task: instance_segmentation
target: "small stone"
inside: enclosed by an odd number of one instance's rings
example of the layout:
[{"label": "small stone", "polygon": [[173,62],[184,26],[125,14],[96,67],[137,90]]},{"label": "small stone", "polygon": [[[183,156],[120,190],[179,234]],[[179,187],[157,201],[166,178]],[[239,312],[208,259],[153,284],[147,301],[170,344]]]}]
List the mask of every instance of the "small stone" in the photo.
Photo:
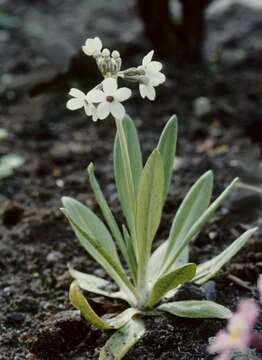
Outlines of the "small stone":
[{"label": "small stone", "polygon": [[175,301],[194,300],[206,300],[206,297],[204,291],[200,288],[195,285],[188,283],[184,284],[178,289],[178,290],[174,297]]},{"label": "small stone", "polygon": [[26,314],[21,312],[13,312],[8,314],[7,313],[6,319],[6,323],[11,324],[15,324],[24,322],[24,321],[26,318]]},{"label": "small stone", "polygon": [[105,277],[106,274],[104,270],[102,269],[96,269],[94,272],[95,275],[102,278]]},{"label": "small stone", "polygon": [[212,109],[211,103],[209,99],[205,97],[199,97],[195,99],[193,104],[194,114],[197,118],[199,118],[206,115],[210,113]]},{"label": "small stone", "polygon": [[52,251],[47,255],[46,260],[48,263],[53,264],[61,262],[64,258],[64,256],[61,252],[57,251]]},{"label": "small stone", "polygon": [[213,280],[207,282],[201,286],[201,290],[203,291],[206,296],[206,299],[212,301],[216,301],[217,296],[216,289],[216,285],[215,281],[211,281]]}]

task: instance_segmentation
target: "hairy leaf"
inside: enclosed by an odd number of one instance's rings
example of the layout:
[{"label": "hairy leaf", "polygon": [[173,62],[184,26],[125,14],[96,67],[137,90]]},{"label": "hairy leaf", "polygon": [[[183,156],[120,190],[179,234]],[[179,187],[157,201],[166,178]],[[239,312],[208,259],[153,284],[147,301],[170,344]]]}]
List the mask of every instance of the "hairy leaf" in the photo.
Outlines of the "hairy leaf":
[{"label": "hairy leaf", "polygon": [[108,253],[112,257],[120,264],[118,256],[114,242],[108,230],[101,220],[87,207],[78,201],[68,197],[63,197],[62,202],[65,208],[69,213],[72,220],[90,237],[94,238]]},{"label": "hairy leaf", "polygon": [[211,198],[213,187],[213,174],[210,170],[200,177],[200,178],[193,186],[190,190],[180,206],[174,219],[170,232],[168,240],[168,244],[167,248],[164,263],[169,264],[170,259],[172,259],[174,251],[179,247],[181,243],[185,238],[189,231],[195,223],[200,217],[208,207]]},{"label": "hairy leaf", "polygon": [[158,279],[152,290],[149,301],[147,306],[150,308],[157,304],[166,293],[175,288],[179,285],[192,280],[196,272],[196,264],[192,263],[189,263],[185,265],[178,268],[174,271],[165,275]]},{"label": "hairy leaf", "polygon": [[137,215],[136,219],[137,229],[137,236],[138,260],[138,276],[140,279],[145,277],[146,268],[150,254],[152,242],[160,223],[163,201],[164,179],[164,171],[161,156],[158,150],[154,150],[148,160],[142,173],[139,185],[137,203]]},{"label": "hairy leaf", "polygon": [[118,246],[128,265],[130,265],[130,261],[126,247],[126,246],[119,228],[110,208],[109,207],[105,198],[98,183],[94,173],[94,167],[92,163],[88,166],[88,171],[90,183],[93,191],[96,197],[97,202],[103,215],[110,230],[115,239]]},{"label": "hairy leaf", "polygon": [[105,288],[109,286],[110,282],[106,280],[93,275],[84,273],[76,270],[70,266],[69,267],[69,271],[71,275],[77,282],[77,284],[80,288],[89,292],[105,296],[105,297],[122,299],[123,300],[127,301],[127,298],[125,293],[121,291],[115,292],[110,292],[105,290]]},{"label": "hairy leaf", "polygon": [[221,305],[211,301],[186,300],[184,301],[180,301],[168,303],[163,304],[158,307],[159,310],[165,311],[172,314],[180,317],[197,318],[212,318],[229,319],[232,315],[231,311],[225,307]]},{"label": "hairy leaf", "polygon": [[[134,215],[135,217],[133,206],[134,197],[137,191],[139,182],[140,176],[142,172],[143,165],[141,151],[138,137],[136,128],[133,122],[130,118],[126,116],[122,121],[123,128],[124,134],[126,141],[130,164],[126,163],[125,155],[119,139],[120,135],[118,130],[115,138],[114,149],[114,167],[115,179],[119,197],[125,217],[127,221],[130,231],[134,224]],[[129,178],[126,167],[130,165],[131,177],[133,177],[129,180],[133,183],[131,184],[128,183]]]},{"label": "hairy leaf", "polygon": [[75,212],[71,208],[71,212],[67,209],[61,209],[67,217],[73,229],[81,244],[96,261],[103,267],[116,283],[122,291],[123,290],[127,295],[128,301],[132,305],[136,302],[135,295],[135,290],[133,286],[128,279],[122,268],[117,260],[111,256],[109,252],[104,248],[102,244],[98,242],[87,233],[77,222],[78,219],[75,216]]},{"label": "hairy leaf", "polygon": [[166,125],[162,133],[157,147],[159,150],[163,161],[165,180],[164,192],[164,196],[163,201],[165,199],[169,190],[173,169],[174,160],[176,152],[177,136],[177,116],[172,116]]},{"label": "hairy leaf", "polygon": [[131,319],[128,323],[112,335],[105,345],[101,350],[99,360],[121,360],[127,353],[132,346],[141,338],[142,338],[145,332],[145,325],[141,319]]},{"label": "hairy leaf", "polygon": [[199,232],[202,228],[211,218],[214,214],[218,207],[223,203],[225,199],[231,192],[238,180],[238,178],[237,178],[232,181],[232,182],[216,200],[212,203],[196,221],[192,226],[186,235],[182,240],[180,240],[174,251],[172,261],[171,259],[169,267],[172,267],[172,265],[176,260],[184,249],[189,243]]},{"label": "hairy leaf", "polygon": [[107,319],[103,319],[97,315],[91,307],[88,301],[82,293],[76,283],[77,282],[73,282],[70,287],[69,295],[72,305],[80,311],[83,317],[97,327],[103,330],[112,329],[118,329],[125,325],[133,316],[139,313],[139,310],[134,308],[129,308],[117,315],[113,317],[107,317]]}]

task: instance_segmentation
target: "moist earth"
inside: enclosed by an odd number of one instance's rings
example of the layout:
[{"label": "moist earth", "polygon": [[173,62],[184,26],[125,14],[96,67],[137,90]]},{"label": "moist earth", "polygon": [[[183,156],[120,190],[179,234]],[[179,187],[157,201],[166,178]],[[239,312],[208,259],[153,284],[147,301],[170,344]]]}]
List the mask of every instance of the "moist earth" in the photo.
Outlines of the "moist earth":
[{"label": "moist earth", "polygon": [[[64,108],[68,91],[72,86],[87,90],[98,81],[99,76],[93,63],[78,51],[86,36],[99,35],[106,44],[120,50],[126,65],[138,64],[150,46],[142,34],[142,28],[131,0],[123,2],[93,1],[46,1],[13,0],[1,2],[0,25],[1,66],[0,93],[0,126],[9,130],[9,137],[0,143],[0,154],[15,153],[25,157],[25,163],[13,176],[0,181],[1,202],[0,263],[0,360],[49,359],[96,360],[100,348],[109,336],[85,322],[69,303],[68,290],[71,280],[67,268],[68,262],[79,270],[105,277],[105,273],[81,248],[59,209],[62,195],[72,196],[83,202],[99,213],[88,182],[86,168],[90,161],[94,161],[96,174],[119,223],[123,221],[113,177],[112,150],[115,131],[113,120],[109,119],[95,124],[80,112],[70,112]],[[127,105],[127,111],[135,119],[145,158],[156,144],[161,131],[169,116],[175,113],[179,119],[179,133],[177,155],[172,183],[155,245],[167,237],[173,216],[186,193],[195,180],[208,169],[213,169],[215,176],[214,195],[218,195],[235,176],[239,176],[242,182],[255,186],[262,186],[261,152],[262,144],[262,43],[262,13],[236,4],[209,18],[207,22],[206,63],[201,66],[175,65],[174,59],[163,60],[167,81],[159,90],[156,102],[142,101],[137,94]],[[200,289],[187,285],[180,294],[181,298],[206,298],[215,300],[234,309],[241,298],[253,296],[257,298],[256,280],[262,269],[261,243],[262,239],[262,197],[257,193],[239,187],[211,222],[192,244],[190,260],[200,263],[217,254],[248,228],[255,225],[260,227],[247,246],[210,282]],[[206,350],[208,342],[225,323],[219,320],[191,320],[164,315],[146,320],[148,332],[129,353],[125,359],[171,359],[190,360],[211,359]],[[100,297],[92,297],[92,304],[99,314],[116,311],[118,305]],[[205,115],[197,117],[193,106],[199,96],[208,97],[211,107]],[[257,322],[257,329],[262,330],[262,318]]]}]

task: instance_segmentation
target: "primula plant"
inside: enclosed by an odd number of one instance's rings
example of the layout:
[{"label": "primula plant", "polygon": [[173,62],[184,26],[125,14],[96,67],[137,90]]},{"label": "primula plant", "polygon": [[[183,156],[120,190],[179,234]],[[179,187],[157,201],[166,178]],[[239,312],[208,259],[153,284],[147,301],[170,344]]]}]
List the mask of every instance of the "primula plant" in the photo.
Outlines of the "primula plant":
[{"label": "primula plant", "polygon": [[[122,102],[131,96],[131,89],[124,87],[118,89],[118,81],[125,80],[138,84],[141,96],[153,100],[155,96],[155,87],[164,82],[165,78],[161,71],[162,63],[152,60],[153,51],[144,57],[142,65],[122,71],[120,54],[116,51],[102,50],[102,44],[99,38],[87,39],[83,50],[88,56],[93,56],[104,78],[102,82],[86,94],[76,89],[71,89],[70,94],[74,97],[68,101],[67,106],[70,110],[84,108],[86,114],[92,117],[94,121],[105,118],[111,113],[115,119],[117,129],[114,146],[114,172],[118,195],[126,222],[120,228],[108,205],[94,173],[94,166],[91,162],[88,168],[90,184],[104,219],[104,223],[88,207],[69,197],[63,197],[63,211],[81,244],[92,257],[102,266],[119,290],[113,292],[110,281],[88,274],[80,272],[70,267],[70,272],[74,280],[71,285],[69,294],[71,302],[81,313],[86,320],[103,330],[116,330],[100,352],[100,359],[121,359],[127,352],[144,334],[146,330],[143,318],[147,316],[161,315],[165,312],[181,317],[198,318],[216,318],[227,319],[231,317],[231,311],[223,306],[211,301],[173,301],[176,291],[185,283],[192,282],[199,285],[209,280],[236,254],[254,233],[255,229],[248,230],[219,255],[203,264],[197,265],[189,261],[189,247],[204,225],[210,221],[215,212],[231,192],[237,182],[236,178],[217,199],[211,202],[213,183],[213,175],[211,171],[206,172],[193,186],[180,206],[174,218],[168,238],[153,252],[152,244],[160,224],[163,208],[170,184],[176,150],[177,130],[177,121],[175,115],[168,121],[155,148],[144,165],[137,133],[134,123],[126,114]],[[82,291],[118,300],[126,306],[125,310],[118,314],[107,314],[101,318],[95,313]]]}]

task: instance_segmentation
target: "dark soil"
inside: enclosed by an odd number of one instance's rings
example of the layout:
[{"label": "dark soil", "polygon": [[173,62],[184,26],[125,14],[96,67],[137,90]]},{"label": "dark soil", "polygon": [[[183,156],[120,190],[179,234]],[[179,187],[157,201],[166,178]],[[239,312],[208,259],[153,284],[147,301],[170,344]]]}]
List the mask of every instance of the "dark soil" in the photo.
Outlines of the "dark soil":
[{"label": "dark soil", "polygon": [[[0,154],[15,152],[25,157],[26,161],[13,177],[1,181],[0,294],[0,360],[45,359],[67,359],[80,360],[97,358],[98,350],[109,336],[83,321],[69,303],[67,292],[71,280],[67,270],[68,261],[78,269],[101,276],[105,275],[81,248],[60,211],[60,198],[64,195],[72,196],[98,210],[87,180],[86,167],[91,160],[95,163],[96,172],[108,200],[118,219],[122,219],[114,184],[112,166],[112,148],[115,131],[112,119],[94,124],[81,113],[66,111],[65,106],[68,89],[73,86],[88,89],[98,80],[94,66],[84,55],[79,57],[78,50],[86,36],[99,35],[107,45],[121,49],[126,65],[137,63],[149,47],[141,33],[141,25],[136,17],[131,0],[123,2],[93,1],[55,1],[1,0],[0,35],[0,63],[2,75],[0,81],[1,116],[0,126],[9,130],[9,138],[0,143]],[[176,113],[179,118],[179,136],[178,159],[159,234],[159,241],[167,236],[171,220],[180,202],[193,182],[206,170],[211,169],[215,172],[215,196],[236,176],[240,176],[242,181],[260,187],[262,180],[261,152],[262,138],[262,50],[261,46],[262,28],[262,14],[240,6],[235,6],[208,20],[207,63],[204,67],[175,67],[172,59],[164,62],[168,80],[159,91],[156,103],[139,100],[138,95],[128,103],[128,112],[136,120],[145,156],[152,150],[169,115]],[[191,260],[201,262],[216,254],[247,228],[257,224],[260,228],[247,247],[227,265],[215,280],[216,292],[212,282],[205,294],[234,309],[241,297],[256,296],[256,279],[262,268],[261,242],[262,238],[261,199],[258,194],[245,190],[238,190],[219,212],[214,222],[205,228],[192,247]],[[206,352],[207,340],[225,325],[222,321],[192,320],[165,316],[147,320],[148,330],[146,335],[128,355],[126,359],[212,359]],[[194,100],[200,96],[208,96],[212,105],[212,111],[197,120],[193,110]],[[95,298],[92,303],[99,312],[105,312],[111,305],[101,298]],[[257,327],[262,329],[262,321]]]}]

